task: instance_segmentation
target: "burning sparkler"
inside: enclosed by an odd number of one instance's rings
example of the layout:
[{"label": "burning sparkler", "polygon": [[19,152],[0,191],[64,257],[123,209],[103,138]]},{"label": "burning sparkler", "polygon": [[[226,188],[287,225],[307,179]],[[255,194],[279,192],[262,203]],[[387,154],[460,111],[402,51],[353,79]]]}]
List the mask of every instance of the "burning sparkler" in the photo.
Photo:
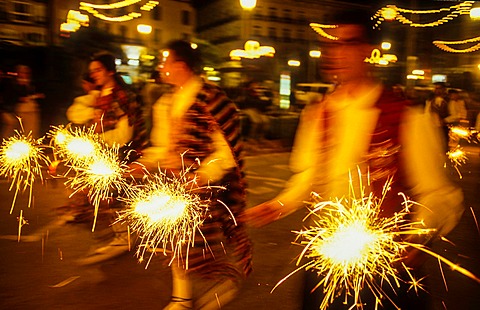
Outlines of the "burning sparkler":
[{"label": "burning sparkler", "polygon": [[117,147],[107,148],[106,147],[100,150],[95,150],[89,161],[84,161],[84,167],[73,167],[77,174],[68,178],[66,185],[71,187],[73,190],[72,196],[79,192],[86,192],[94,208],[94,222],[92,230],[94,230],[99,207],[101,201],[114,199],[114,195],[128,191],[128,184],[124,176],[128,170],[128,166],[119,160],[118,154],[119,150],[118,145]]},{"label": "burning sparkler", "polygon": [[447,156],[456,170],[461,180],[462,176],[458,168],[460,166],[464,164],[465,164],[468,159],[468,158],[462,147],[458,146],[456,146],[456,147],[447,152]]},{"label": "burning sparkler", "polygon": [[[167,176],[165,172],[149,175],[144,179],[145,184],[137,186],[135,192],[124,200],[129,207],[119,214],[118,221],[127,221],[131,228],[139,234],[141,243],[137,251],[137,256],[142,261],[147,250],[154,252],[161,248],[164,254],[171,252],[171,264],[175,258],[185,258],[188,270],[188,248],[193,245],[196,233],[201,233],[200,229],[208,209],[209,201],[204,200],[195,192],[203,188],[197,185],[195,178],[188,178],[188,169],[182,171],[179,176]],[[185,245],[186,253],[181,252]],[[152,257],[151,254],[147,267]]]},{"label": "burning sparkler", "polygon": [[[403,210],[388,218],[381,217],[380,212],[382,203],[389,185],[385,185],[382,199],[375,197],[371,194],[360,198],[342,199],[335,201],[321,202],[314,204],[308,217],[314,217],[312,226],[302,231],[296,232],[297,239],[302,239],[299,244],[305,246],[297,261],[297,266],[301,266],[281,280],[274,289],[289,277],[298,271],[303,269],[315,272],[321,278],[311,293],[318,288],[323,287],[324,296],[319,309],[325,309],[339,296],[344,294],[344,303],[348,303],[353,296],[353,304],[351,308],[363,308],[360,292],[365,288],[369,289],[376,301],[375,309],[385,297],[393,303],[394,302],[381,286],[386,284],[393,289],[399,288],[401,282],[407,282],[414,290],[422,289],[422,284],[413,275],[403,261],[408,248],[414,248],[433,256],[450,265],[454,265],[442,257],[429,250],[422,244],[418,244],[407,240],[411,237],[419,237],[431,238],[434,230],[425,228],[421,222],[412,222],[407,219],[410,209],[414,203],[404,196]],[[455,264],[455,269],[470,277],[478,282],[480,279]],[[307,263],[300,265],[304,258],[309,259]]]},{"label": "burning sparkler", "polygon": [[24,191],[28,188],[30,189],[29,196],[29,202],[28,206],[30,207],[32,198],[32,189],[34,181],[38,177],[42,180],[42,171],[41,173],[42,164],[48,165],[48,159],[40,148],[41,140],[34,139],[30,134],[25,136],[18,132],[15,135],[3,141],[0,151],[0,176],[4,176],[11,180],[11,184],[9,190],[15,188],[15,192],[10,213],[11,215],[17,196],[20,191]]},{"label": "burning sparkler", "polygon": [[85,128],[73,128],[56,127],[48,134],[52,137],[52,141],[54,148],[54,154],[65,161],[65,163],[75,167],[84,167],[92,162],[98,152],[104,148],[97,133],[95,134],[95,127]]}]

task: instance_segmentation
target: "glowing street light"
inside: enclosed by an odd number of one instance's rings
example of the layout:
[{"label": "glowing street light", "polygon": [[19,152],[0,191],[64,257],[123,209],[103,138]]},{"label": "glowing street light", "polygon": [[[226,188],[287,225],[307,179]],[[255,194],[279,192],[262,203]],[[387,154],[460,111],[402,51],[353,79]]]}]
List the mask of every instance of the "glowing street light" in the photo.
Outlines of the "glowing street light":
[{"label": "glowing street light", "polygon": [[137,31],[142,34],[150,34],[152,31],[152,26],[150,25],[142,24],[138,24],[137,27]]},{"label": "glowing street light", "polygon": [[382,50],[390,50],[391,46],[391,43],[389,42],[382,42],[381,45]]},{"label": "glowing street light", "polygon": [[309,52],[309,56],[312,58],[320,58],[321,56],[321,51],[317,50],[310,50]]},{"label": "glowing street light", "polygon": [[299,60],[288,60],[287,64],[289,65],[287,66],[295,67],[299,67],[301,63]]},{"label": "glowing street light", "polygon": [[475,7],[477,8],[472,8],[470,11],[470,18],[474,20],[476,20],[480,19],[480,7]]},{"label": "glowing street light", "polygon": [[240,0],[240,4],[243,9],[247,10],[251,10],[256,7],[256,0]]},{"label": "glowing street light", "polygon": [[241,58],[245,58],[252,59],[259,58],[263,56],[269,57],[273,57],[275,53],[275,49],[271,46],[260,46],[260,42],[252,40],[248,40],[244,46],[244,50],[238,49],[232,50],[229,55],[233,60],[240,60]]}]

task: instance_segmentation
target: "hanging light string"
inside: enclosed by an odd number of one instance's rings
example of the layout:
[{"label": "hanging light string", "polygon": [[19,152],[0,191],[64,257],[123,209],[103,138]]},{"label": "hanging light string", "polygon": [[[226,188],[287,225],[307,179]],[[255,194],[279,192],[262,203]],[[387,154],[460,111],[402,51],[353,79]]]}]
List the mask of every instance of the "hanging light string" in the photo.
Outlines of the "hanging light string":
[{"label": "hanging light string", "polygon": [[[85,2],[80,2],[79,9],[87,12],[97,18],[105,21],[118,22],[122,22],[131,20],[142,16],[142,13],[138,12],[131,12],[127,14],[120,16],[110,16],[99,12],[98,10],[109,10],[127,7],[135,4],[143,0],[125,0],[119,2],[108,4],[99,5]],[[149,11],[155,7],[160,3],[157,1],[148,1],[140,7],[140,10]]]},{"label": "hanging light string", "polygon": [[[479,50],[480,50],[480,42],[480,37],[474,37],[476,38],[465,39],[467,40],[455,41],[433,41],[433,44],[439,48],[440,49],[448,52],[457,53],[466,53],[473,52]],[[455,49],[447,45],[458,45],[472,43],[476,43],[474,42],[479,42],[479,43],[476,44],[468,48],[462,49]]]},{"label": "hanging light string", "polygon": [[129,6],[133,4],[135,4],[141,1],[142,0],[125,0],[119,2],[107,4],[96,4],[85,2],[80,2],[80,6],[91,7],[89,8],[100,9],[104,9],[104,10],[120,8]]},{"label": "hanging light string", "polygon": [[338,40],[338,37],[336,37],[325,32],[323,29],[331,29],[336,28],[339,26],[337,25],[328,25],[315,23],[311,23],[309,24],[312,29],[319,34],[324,37],[331,40]]},{"label": "hanging light string", "polygon": [[[446,23],[461,15],[468,15],[475,1],[464,1],[464,2],[445,8],[426,10],[415,10],[400,8],[394,5],[388,5],[378,10],[377,11],[372,18],[377,20],[374,27],[379,27],[382,22],[386,20],[396,20],[411,27],[435,27]],[[422,23],[417,23],[401,14],[436,14],[444,12],[450,12],[449,14],[432,22]]]}]

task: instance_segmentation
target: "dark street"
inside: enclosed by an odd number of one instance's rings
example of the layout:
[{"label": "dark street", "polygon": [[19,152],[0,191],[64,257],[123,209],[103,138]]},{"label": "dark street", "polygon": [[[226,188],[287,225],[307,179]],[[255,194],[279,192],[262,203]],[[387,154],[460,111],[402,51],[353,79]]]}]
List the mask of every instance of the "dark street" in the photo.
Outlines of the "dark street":
[{"label": "dark street", "polygon": [[[1,273],[0,290],[0,309],[162,309],[169,301],[171,286],[170,272],[166,260],[159,256],[155,257],[146,270],[144,263],[138,263],[133,251],[120,257],[98,265],[80,267],[76,262],[99,244],[108,242],[109,230],[105,219],[100,218],[94,233],[90,224],[67,224],[56,227],[54,222],[58,217],[54,208],[67,203],[67,192],[62,182],[57,180],[35,185],[33,206],[27,210],[27,196],[23,195],[17,201],[12,214],[9,214],[13,193],[8,191],[8,182],[2,181],[0,191],[2,202],[0,224]],[[301,249],[290,243],[295,239],[291,231],[300,228],[303,211],[299,211],[291,216],[260,229],[250,229],[254,245],[254,271],[244,284],[238,297],[222,309],[300,309],[302,278],[300,273],[291,277],[270,294],[271,289],[285,276],[295,269],[294,259]],[[449,169],[451,177],[462,186],[465,192],[467,209],[459,225],[448,237],[449,242],[437,241],[433,247],[435,251],[479,276],[480,272],[480,233],[476,225],[474,215],[478,218],[480,207],[478,196],[480,185],[479,169],[480,165],[479,146],[466,148],[470,160],[460,168],[462,180],[454,169]],[[425,282],[432,297],[432,309],[447,309],[454,310],[475,309],[480,302],[480,285],[474,281],[442,264],[440,268],[436,258],[430,257],[425,265],[430,275]],[[287,165],[289,152],[273,153],[246,157],[246,162],[249,187],[248,205],[252,206],[275,196],[283,186],[290,173]],[[15,241],[18,228],[17,218],[23,208],[28,224],[22,227],[22,242]],[[195,294],[199,294],[207,283],[197,283]],[[37,240],[29,240],[33,237],[38,236]]]}]

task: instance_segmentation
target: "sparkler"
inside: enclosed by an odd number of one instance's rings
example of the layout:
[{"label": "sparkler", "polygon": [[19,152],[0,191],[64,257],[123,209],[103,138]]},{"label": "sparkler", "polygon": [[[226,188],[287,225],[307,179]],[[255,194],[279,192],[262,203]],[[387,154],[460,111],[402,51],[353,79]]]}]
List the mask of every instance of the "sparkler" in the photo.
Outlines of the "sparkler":
[{"label": "sparkler", "polygon": [[52,141],[54,148],[54,154],[64,160],[68,164],[74,167],[84,167],[91,164],[99,150],[103,148],[103,146],[97,133],[95,135],[95,127],[85,128],[73,128],[56,127],[48,134],[52,137]]},{"label": "sparkler", "polygon": [[[413,275],[403,261],[408,248],[415,248],[435,257],[478,282],[480,280],[472,274],[435,253],[427,249],[424,245],[413,242],[413,237],[422,237],[426,240],[431,237],[435,230],[424,228],[423,222],[412,222],[407,219],[410,209],[415,203],[400,193],[404,198],[403,209],[389,218],[384,218],[380,216],[383,200],[390,185],[388,181],[384,188],[383,196],[379,198],[362,193],[361,198],[338,199],[334,201],[320,202],[314,204],[307,218],[314,217],[313,224],[308,228],[296,233],[297,239],[303,239],[297,244],[305,246],[297,261],[297,266],[302,265],[278,282],[272,291],[292,275],[302,269],[315,272],[319,277],[319,281],[312,291],[322,287],[324,296],[319,309],[325,309],[339,296],[344,294],[344,304],[349,303],[353,295],[353,304],[351,308],[363,308],[360,292],[365,288],[369,289],[376,301],[375,309],[385,297],[398,308],[382,287],[387,284],[394,290],[399,287],[401,282],[405,282],[417,291],[423,288],[420,280],[415,279]],[[307,263],[300,265],[304,258],[308,259]]]},{"label": "sparkler", "polygon": [[462,179],[462,175],[459,170],[458,167],[462,165],[463,164],[465,164],[468,158],[462,147],[458,146],[455,147],[455,148],[447,152],[447,156],[451,162],[453,166],[457,172],[460,178],[461,179]]},{"label": "sparkler", "polygon": [[77,173],[75,176],[69,178],[65,184],[74,190],[70,197],[79,192],[86,192],[94,208],[94,221],[92,231],[94,230],[98,213],[99,205],[102,200],[112,200],[116,194],[128,191],[128,184],[124,177],[129,167],[118,159],[119,148],[117,146],[110,148],[95,149],[89,160],[84,160],[84,167],[73,167]]},{"label": "sparkler", "polygon": [[45,155],[40,147],[41,139],[37,140],[33,138],[30,133],[26,136],[16,131],[15,135],[7,139],[4,139],[0,150],[0,176],[4,176],[11,180],[10,191],[15,187],[15,192],[10,213],[12,214],[16,199],[19,192],[22,192],[29,188],[29,202],[28,206],[30,207],[32,200],[32,190],[34,181],[38,177],[42,180],[42,174],[41,170],[42,164],[48,165],[48,159]]},{"label": "sparkler", "polygon": [[[122,198],[129,207],[120,213],[117,221],[123,221],[128,222],[131,228],[139,234],[141,242],[136,253],[140,260],[143,261],[146,251],[151,249],[153,254],[160,247],[165,255],[169,251],[172,255],[170,263],[177,257],[186,259],[186,266],[188,270],[188,248],[194,244],[195,234],[201,233],[200,228],[208,210],[209,200],[203,200],[196,191],[206,188],[198,186],[195,178],[188,177],[189,173],[187,168],[177,176],[173,174],[169,177],[163,172],[146,176],[144,184],[136,186],[136,190],[128,197]],[[182,246],[186,246],[186,253],[182,252]],[[151,254],[146,267],[147,268],[152,256]]]}]

